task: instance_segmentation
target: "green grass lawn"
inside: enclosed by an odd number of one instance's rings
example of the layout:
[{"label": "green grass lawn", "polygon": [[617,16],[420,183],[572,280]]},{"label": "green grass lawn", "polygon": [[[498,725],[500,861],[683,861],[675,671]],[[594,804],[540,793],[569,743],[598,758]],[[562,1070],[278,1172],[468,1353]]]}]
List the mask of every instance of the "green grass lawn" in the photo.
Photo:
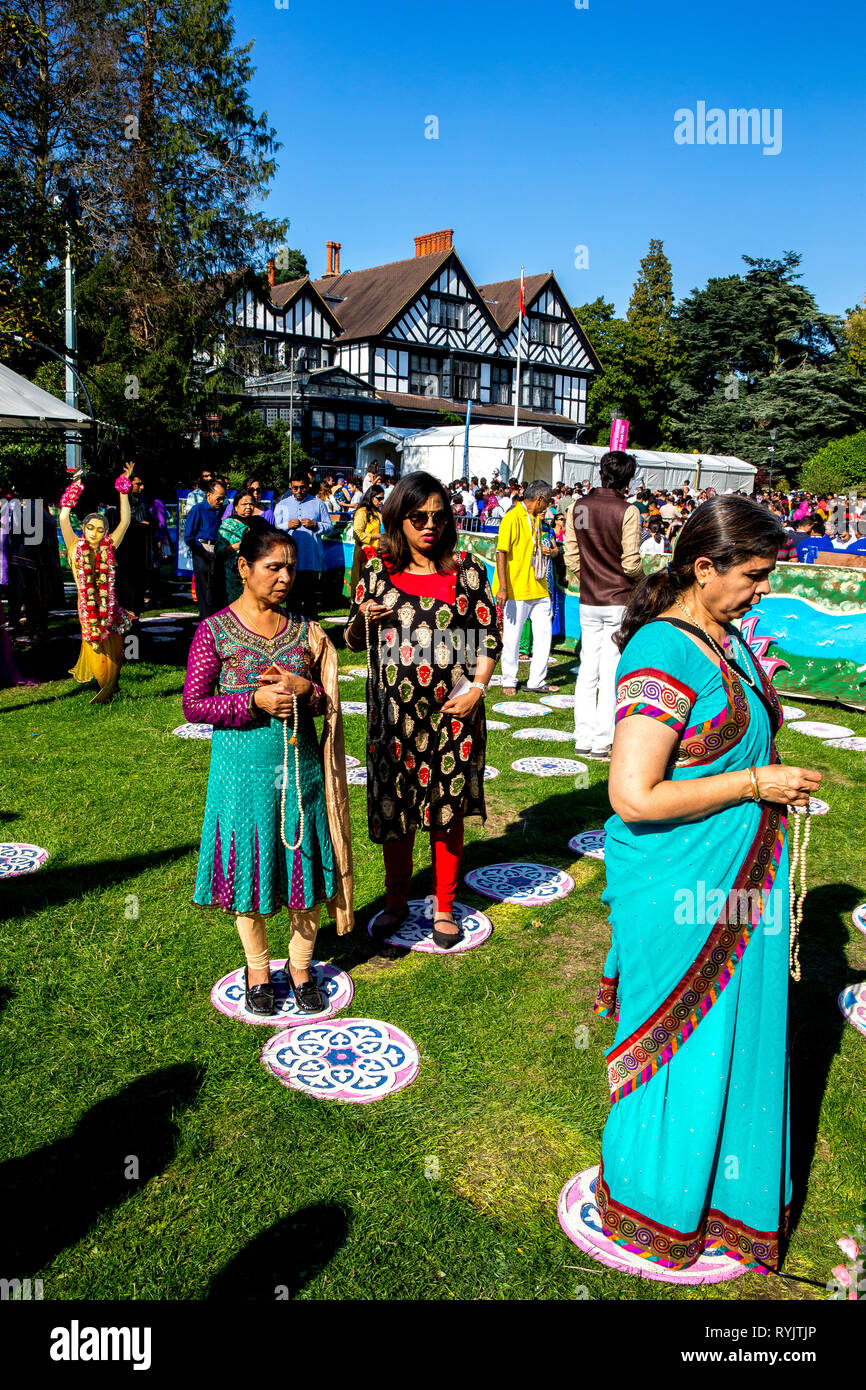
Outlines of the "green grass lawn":
[{"label": "green grass lawn", "polygon": [[[180,651],[166,645],[163,664],[128,663],[115,704],[100,709],[69,678],[29,691],[0,691],[3,838],[36,842],[52,853],[44,870],[2,885],[2,969],[0,981],[6,1277],[40,1277],[46,1298],[274,1299],[277,1287],[305,1299],[571,1299],[688,1299],[824,1298],[822,1289],[753,1274],[709,1289],[680,1289],[607,1271],[582,1254],[559,1230],[555,1198],[570,1175],[597,1160],[608,1103],[603,1054],[615,1027],[591,1012],[608,939],[601,862],[570,859],[569,835],[602,824],[608,814],[606,765],[591,764],[589,789],[516,774],[510,762],[529,753],[569,754],[569,746],[514,741],[509,733],[490,733],[488,759],[502,774],[487,785],[488,822],[468,821],[464,869],[504,859],[532,859],[570,870],[577,891],[549,907],[520,910],[459,893],[491,916],[495,934],[484,948],[449,959],[372,947],[363,926],[382,893],[381,852],[367,840],[365,790],[351,790],[359,927],[347,938],[324,926],[315,954],[351,970],[356,991],[350,1014],[388,1020],[407,1031],[423,1054],[420,1073],[411,1087],[371,1105],[329,1104],[286,1090],[261,1067],[258,1052],[271,1031],[225,1019],[209,1003],[211,984],[243,961],[232,918],[190,905],[211,745],[171,736],[182,720]],[[824,1283],[840,1256],[834,1241],[864,1218],[866,1040],[841,1018],[835,996],[866,973],[866,938],[851,925],[851,909],[866,898],[864,755],[838,751],[784,729],[778,742],[783,759],[819,767],[831,814],[813,822],[802,946],[803,982],[792,986],[794,1233],[785,1268]],[[418,836],[413,897],[431,891],[425,837]],[[364,760],[365,720],[346,718],[347,750]],[[808,711],[866,733],[866,716],[810,706]],[[561,653],[550,674],[567,690],[573,656]],[[288,939],[277,918],[271,925],[271,955],[285,954]],[[544,724],[568,728],[571,712],[550,713]],[[340,686],[344,698],[364,698],[360,682]],[[590,1047],[575,1045],[586,1025]]]}]

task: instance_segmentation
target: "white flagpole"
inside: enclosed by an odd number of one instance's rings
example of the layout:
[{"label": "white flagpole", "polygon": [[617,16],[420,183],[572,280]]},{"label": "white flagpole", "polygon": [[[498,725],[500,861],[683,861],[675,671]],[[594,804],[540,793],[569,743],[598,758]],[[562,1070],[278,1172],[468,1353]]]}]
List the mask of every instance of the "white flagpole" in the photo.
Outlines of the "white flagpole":
[{"label": "white flagpole", "polygon": [[[518,414],[520,394],[520,380],[523,314],[519,301],[518,314],[518,326],[517,359],[516,378],[513,423],[514,427],[518,428]],[[523,289],[524,279],[524,267],[521,266],[521,294]]]}]

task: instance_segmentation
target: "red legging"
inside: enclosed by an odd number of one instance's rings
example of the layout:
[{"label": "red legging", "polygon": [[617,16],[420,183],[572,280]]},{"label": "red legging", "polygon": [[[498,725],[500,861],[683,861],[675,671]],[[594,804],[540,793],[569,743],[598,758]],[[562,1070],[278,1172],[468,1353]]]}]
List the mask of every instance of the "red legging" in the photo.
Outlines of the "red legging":
[{"label": "red legging", "polygon": [[[459,817],[446,832],[440,829],[431,830],[430,835],[433,870],[433,890],[436,904],[435,915],[447,915],[451,913],[457,887],[464,840],[464,821]],[[415,833],[414,829],[404,840],[386,842],[383,846],[386,883],[386,906],[388,910],[402,910],[407,902],[409,882],[412,874]]]}]

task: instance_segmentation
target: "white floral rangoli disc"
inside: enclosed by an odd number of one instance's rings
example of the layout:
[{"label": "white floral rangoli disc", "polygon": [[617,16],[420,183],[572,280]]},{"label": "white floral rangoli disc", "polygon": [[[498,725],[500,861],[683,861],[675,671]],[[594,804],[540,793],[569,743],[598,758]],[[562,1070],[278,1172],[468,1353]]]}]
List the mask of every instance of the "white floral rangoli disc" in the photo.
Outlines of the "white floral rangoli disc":
[{"label": "white floral rangoli disc", "polygon": [[261,1061],[283,1085],[317,1098],[363,1103],[373,1101],[408,1085],[416,1078],[420,1065],[419,1051],[408,1035],[394,1025],[371,1019],[357,1018],[329,1020],[290,1028],[271,1038],[262,1049]]},{"label": "white floral rangoli disc", "polygon": [[359,759],[350,755],[345,755],[345,765],[347,769],[355,768],[361,765]]},{"label": "white floral rangoli disc", "polygon": [[575,776],[588,773],[587,765],[574,759],[560,758],[548,758],[531,756],[518,759],[511,764],[512,770],[540,777],[569,776]]},{"label": "white floral rangoli disc", "polygon": [[604,846],[607,832],[602,828],[585,831],[575,835],[568,841],[568,847],[577,857],[589,857],[604,861]]},{"label": "white floral rangoli disc", "polygon": [[174,735],[181,738],[190,739],[211,739],[213,732],[213,728],[210,724],[200,723],[186,723],[173,730]]},{"label": "white floral rangoli disc", "polygon": [[850,986],[843,990],[838,997],[838,1004],[846,1020],[866,1036],[866,981],[861,983]]},{"label": "white floral rangoli disc", "polygon": [[512,736],[517,739],[526,740],[533,739],[539,741],[544,741],[568,743],[574,744],[574,732],[552,728],[531,728],[524,727],[514,730]]},{"label": "white floral rangoli disc", "polygon": [[[443,948],[436,945],[432,939],[433,925],[433,902],[431,898],[408,901],[407,910],[407,920],[385,940],[388,945],[425,953],[448,955],[464,952],[485,942],[492,934],[493,924],[487,916],[458,902],[453,902],[453,917],[462,932],[462,939],[453,947]],[[368,923],[368,934],[373,935],[373,926],[380,913]]]},{"label": "white floral rangoli disc", "polygon": [[866,751],[866,737],[860,736],[852,736],[836,739],[827,739],[823,740],[824,744],[829,747],[852,751]]},{"label": "white floral rangoli disc", "polygon": [[347,768],[346,779],[348,786],[367,786],[368,778],[367,769],[364,765],[355,767]]},{"label": "white floral rangoli disc", "polygon": [[486,720],[486,727],[488,730],[501,731],[507,730],[511,727],[506,721],[494,720]]},{"label": "white floral rangoli disc", "polygon": [[338,676],[338,681],[345,682],[353,683],[359,678],[353,675],[340,673]]},{"label": "white floral rangoli disc", "polygon": [[825,815],[829,812],[830,808],[828,803],[820,798],[810,797],[809,801],[808,808],[802,805],[792,805],[789,809],[799,814],[807,811],[811,815]]},{"label": "white floral rangoli disc", "polygon": [[828,740],[846,738],[854,735],[854,731],[847,727],[819,721],[804,720],[801,722],[797,722],[792,726],[794,731],[804,735]]},{"label": "white floral rangoli disc", "polygon": [[493,766],[487,765],[484,772],[484,780],[492,780],[496,778],[500,775],[499,770]]},{"label": "white floral rangoli disc", "polygon": [[148,629],[148,635],[155,637],[183,632],[184,630],[180,624],[163,624],[157,625],[155,624]]},{"label": "white floral rangoli disc", "polygon": [[488,865],[469,871],[464,877],[465,883],[481,895],[495,900],[523,906],[537,906],[567,896],[575,886],[574,880],[569,874],[541,864],[511,862]]},{"label": "white floral rangoli disc", "polygon": [[582,1171],[566,1183],[559,1196],[558,1213],[560,1224],[567,1237],[581,1250],[606,1267],[652,1280],[689,1285],[711,1284],[735,1278],[748,1272],[748,1267],[722,1252],[705,1251],[696,1262],[687,1269],[678,1272],[630,1251],[620,1243],[612,1241],[603,1233],[601,1220],[595,1200],[595,1190],[599,1170],[596,1166]]},{"label": "white floral rangoli disc", "polygon": [[187,611],[174,610],[159,614],[147,615],[138,620],[142,623],[158,623],[176,619],[194,620],[198,621],[199,617],[198,613]]},{"label": "white floral rangoli disc", "polygon": [[22,842],[0,842],[0,878],[9,878],[37,871],[46,863],[50,856],[49,851],[36,845]]},{"label": "white floral rangoli disc", "polygon": [[367,707],[366,703],[358,701],[341,701],[341,707],[343,714],[367,714]]},{"label": "white floral rangoli disc", "polygon": [[574,694],[557,693],[556,694],[546,695],[541,697],[541,703],[552,709],[560,710],[574,708],[575,698]]},{"label": "white floral rangoli disc", "polygon": [[270,962],[271,980],[274,986],[275,1002],[274,1014],[267,1015],[254,1014],[244,1007],[244,967],[220,979],[211,991],[211,1001],[216,1009],[225,1015],[250,1023],[272,1026],[296,1026],[313,1021],[330,1018],[350,1004],[354,993],[353,982],[347,973],[330,964],[314,961],[311,965],[311,975],[326,997],[326,1009],[316,1013],[305,1013],[297,1008],[286,959]]},{"label": "white floral rangoli disc", "polygon": [[492,707],[495,712],[517,718],[537,717],[551,712],[548,708],[536,702],[520,701],[505,701],[496,703]]},{"label": "white floral rangoli disc", "polygon": [[866,935],[866,903],[863,903],[854,909],[852,913],[852,919],[855,926]]},{"label": "white floral rangoli disc", "polygon": [[349,674],[355,677],[367,677],[367,667],[353,666],[347,668]]},{"label": "white floral rangoli disc", "polygon": [[785,722],[791,722],[805,718],[805,711],[795,707],[782,704],[781,709]]}]

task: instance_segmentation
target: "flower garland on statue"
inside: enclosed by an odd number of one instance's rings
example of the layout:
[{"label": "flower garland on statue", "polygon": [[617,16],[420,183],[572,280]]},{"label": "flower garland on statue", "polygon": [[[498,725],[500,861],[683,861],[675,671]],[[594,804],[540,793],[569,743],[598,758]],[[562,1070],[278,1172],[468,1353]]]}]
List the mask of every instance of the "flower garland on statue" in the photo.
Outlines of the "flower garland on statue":
[{"label": "flower garland on statue", "polygon": [[109,536],[105,536],[94,552],[82,536],[75,549],[76,576],[79,586],[79,616],[84,640],[93,645],[103,642],[114,628],[115,610],[115,596],[114,581],[116,564],[114,546]]}]

